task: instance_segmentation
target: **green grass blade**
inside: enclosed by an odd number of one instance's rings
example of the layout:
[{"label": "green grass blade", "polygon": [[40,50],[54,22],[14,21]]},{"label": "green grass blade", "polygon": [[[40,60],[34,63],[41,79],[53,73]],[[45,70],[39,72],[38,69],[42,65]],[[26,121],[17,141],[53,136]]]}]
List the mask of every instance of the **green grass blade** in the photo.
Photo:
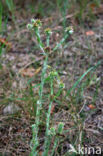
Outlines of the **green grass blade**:
[{"label": "green grass blade", "polygon": [[76,81],[72,87],[73,88],[70,88],[67,92],[66,96],[67,96],[72,92],[70,91],[74,91],[74,90],[82,80],[87,74],[93,70],[95,70],[97,67],[98,66],[102,63],[102,61],[98,61],[98,63],[94,66],[89,68],[80,78]]},{"label": "green grass blade", "polygon": [[2,30],[2,11],[3,7],[2,9],[2,3],[0,1],[0,33]]}]

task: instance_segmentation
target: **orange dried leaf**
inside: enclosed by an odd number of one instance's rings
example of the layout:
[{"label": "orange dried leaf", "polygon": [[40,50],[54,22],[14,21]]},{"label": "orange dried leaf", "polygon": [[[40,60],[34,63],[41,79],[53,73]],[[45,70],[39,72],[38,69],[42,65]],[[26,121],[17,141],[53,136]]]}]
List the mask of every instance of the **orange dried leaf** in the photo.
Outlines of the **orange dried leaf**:
[{"label": "orange dried leaf", "polygon": [[9,42],[5,40],[7,39],[0,38],[0,43],[7,47],[7,48],[11,49],[12,48],[12,44]]},{"label": "orange dried leaf", "polygon": [[97,7],[95,3],[91,3],[90,6],[90,7],[93,12],[96,7]]},{"label": "orange dried leaf", "polygon": [[91,104],[87,106],[91,109],[95,109],[95,106]]},{"label": "orange dried leaf", "polygon": [[51,109],[51,115],[52,115],[55,109],[55,108],[54,104]]},{"label": "orange dried leaf", "polygon": [[36,75],[40,72],[41,68],[40,66],[39,68],[35,70],[34,68],[30,67],[31,68],[27,68],[23,69],[20,71],[21,75],[25,77],[25,76],[30,77],[32,77]]},{"label": "orange dried leaf", "polygon": [[91,36],[95,34],[94,31],[91,30],[86,32],[86,36]]},{"label": "orange dried leaf", "polygon": [[40,151],[39,154],[39,156],[42,156],[43,152],[44,151]]},{"label": "orange dried leaf", "polygon": [[35,69],[33,68],[25,68],[27,69],[23,69],[21,72],[21,75],[25,77],[25,76],[32,77],[34,76]]}]

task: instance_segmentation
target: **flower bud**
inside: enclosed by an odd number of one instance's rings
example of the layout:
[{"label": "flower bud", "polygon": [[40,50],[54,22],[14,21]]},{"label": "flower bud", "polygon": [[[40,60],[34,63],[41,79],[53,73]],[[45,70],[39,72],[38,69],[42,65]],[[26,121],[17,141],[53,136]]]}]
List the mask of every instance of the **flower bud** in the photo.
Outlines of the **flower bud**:
[{"label": "flower bud", "polygon": [[37,21],[35,19],[31,19],[31,23],[33,24]]},{"label": "flower bud", "polygon": [[45,32],[47,36],[52,34],[52,32],[50,28],[46,28],[45,31]]},{"label": "flower bud", "polygon": [[54,127],[51,127],[49,131],[49,135],[54,136],[56,135],[56,131]]},{"label": "flower bud", "polygon": [[64,126],[64,123],[60,122],[58,126],[57,132],[60,134],[62,134]]},{"label": "flower bud", "polygon": [[31,30],[33,28],[32,24],[27,24],[27,29]]}]

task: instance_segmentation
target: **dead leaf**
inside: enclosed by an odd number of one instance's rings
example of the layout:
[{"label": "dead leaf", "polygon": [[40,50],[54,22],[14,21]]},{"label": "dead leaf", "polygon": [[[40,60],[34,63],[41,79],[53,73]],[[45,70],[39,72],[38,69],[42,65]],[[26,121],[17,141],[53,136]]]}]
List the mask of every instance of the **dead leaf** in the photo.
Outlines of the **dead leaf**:
[{"label": "dead leaf", "polygon": [[51,109],[51,115],[52,115],[55,109],[55,108],[54,104]]},{"label": "dead leaf", "polygon": [[23,76],[26,77],[24,76],[33,77],[34,76],[35,70],[34,68],[28,68],[21,70],[21,72],[20,72],[22,76]]},{"label": "dead leaf", "polygon": [[31,68],[26,68],[21,70],[20,73],[21,75],[25,77],[25,76],[30,77],[32,77],[36,75],[40,72],[41,68],[40,66],[39,68],[35,70],[34,68],[30,67]]},{"label": "dead leaf", "polygon": [[12,44],[9,42],[5,40],[7,39],[0,38],[0,43],[7,47],[9,49],[13,48],[12,47]]},{"label": "dead leaf", "polygon": [[95,34],[94,31],[91,30],[86,32],[86,36],[91,36]]},{"label": "dead leaf", "polygon": [[40,66],[38,69],[37,68],[34,74],[36,75],[40,72],[41,68]]},{"label": "dead leaf", "polygon": [[91,104],[87,106],[91,109],[95,109],[95,106]]},{"label": "dead leaf", "polygon": [[96,7],[97,7],[95,3],[91,3],[90,6],[90,7],[93,12]]}]

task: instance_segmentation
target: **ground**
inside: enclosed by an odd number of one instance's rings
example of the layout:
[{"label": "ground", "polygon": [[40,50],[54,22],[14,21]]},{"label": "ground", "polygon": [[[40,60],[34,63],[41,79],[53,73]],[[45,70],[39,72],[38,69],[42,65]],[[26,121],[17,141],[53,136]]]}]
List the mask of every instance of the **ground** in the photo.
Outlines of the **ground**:
[{"label": "ground", "polygon": [[[31,126],[35,120],[35,110],[32,109],[36,102],[38,98],[38,91],[35,87],[32,92],[30,89],[30,85],[34,86],[35,84],[40,83],[41,68],[42,66],[44,57],[42,56],[40,51],[36,43],[37,43],[34,35],[31,35],[26,26],[30,20],[34,16],[29,14],[24,13],[22,17],[17,13],[17,19],[13,25],[12,19],[8,22],[6,30],[0,38],[7,38],[10,43],[12,43],[10,49],[3,49],[4,51],[0,58],[0,63],[1,67],[0,72],[0,136],[0,156],[18,156],[16,155],[24,156],[29,155],[30,151],[30,146],[32,135],[32,131]],[[61,136],[61,140],[55,153],[55,155],[65,155],[70,148],[70,144],[76,144],[76,137],[79,136],[81,131],[83,134],[83,145],[86,145],[90,147],[101,147],[103,153],[103,62],[101,62],[98,66],[93,72],[89,73],[84,77],[83,81],[84,83],[80,82],[78,87],[75,90],[75,95],[72,94],[68,99],[64,100],[63,97],[59,97],[58,100],[53,103],[54,107],[53,111],[51,115],[51,125],[55,126],[61,121],[65,123],[64,129],[65,133]],[[90,22],[85,21],[83,26],[78,25],[75,21],[73,17],[67,18],[67,23],[73,26],[74,30],[74,34],[69,37],[64,45],[60,47],[61,54],[57,54],[50,56],[49,61],[49,65],[53,67],[57,70],[62,80],[65,84],[66,90],[70,89],[77,80],[91,67],[95,66],[99,61],[103,61],[103,18],[103,14],[98,14],[95,21]],[[57,17],[57,13],[53,13],[50,18],[45,17],[41,19],[43,26],[41,29],[42,39],[45,43],[45,36],[42,30],[47,27],[50,27],[53,33],[51,39],[51,47],[55,44],[56,40],[58,42],[63,35],[62,30],[63,30],[63,26],[60,19]],[[12,114],[8,114],[4,112],[5,106],[14,104],[21,109],[17,112]],[[43,148],[44,132],[45,128],[44,126],[45,122],[42,121],[40,132],[40,153],[42,153]],[[78,119],[80,122],[76,128],[77,120],[73,119],[73,112],[81,116],[79,117],[86,116]],[[44,110],[48,110],[48,105],[45,100],[44,105]],[[82,93],[80,85],[84,84]],[[90,33],[91,30],[94,33],[91,35],[86,33]],[[45,89],[45,92],[48,92],[47,89]]]}]

